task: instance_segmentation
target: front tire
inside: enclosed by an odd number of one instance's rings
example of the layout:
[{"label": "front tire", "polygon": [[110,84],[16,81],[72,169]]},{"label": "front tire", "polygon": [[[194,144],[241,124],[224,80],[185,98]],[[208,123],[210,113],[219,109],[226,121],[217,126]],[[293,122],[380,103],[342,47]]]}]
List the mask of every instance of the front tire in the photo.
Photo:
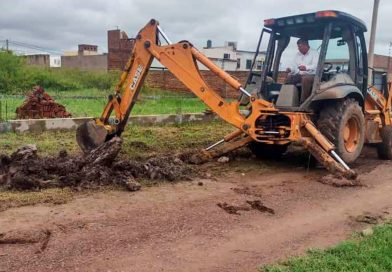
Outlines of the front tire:
[{"label": "front tire", "polygon": [[342,101],[333,101],[328,104],[320,111],[320,115],[317,124],[321,133],[335,145],[336,151],[343,160],[347,163],[353,163],[359,156],[361,154],[365,139],[365,121],[363,112],[357,100],[350,98]]}]

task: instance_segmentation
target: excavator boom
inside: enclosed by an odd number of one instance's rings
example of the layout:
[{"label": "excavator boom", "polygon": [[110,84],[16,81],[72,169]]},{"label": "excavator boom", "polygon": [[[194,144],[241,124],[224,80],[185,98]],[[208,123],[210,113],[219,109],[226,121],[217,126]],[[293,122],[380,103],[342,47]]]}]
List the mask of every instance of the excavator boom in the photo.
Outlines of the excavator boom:
[{"label": "excavator boom", "polygon": [[[227,136],[223,140],[209,148],[209,156],[216,156],[220,153],[213,149],[223,143],[229,144],[222,150],[226,152],[247,144],[252,141],[260,142],[268,144],[285,145],[291,142],[299,142],[305,146],[329,169],[334,169],[347,177],[354,177],[355,173],[344,163],[334,151],[334,147],[316,128],[310,120],[307,114],[302,112],[281,112],[270,102],[248,93],[237,80],[221,69],[195,48],[187,41],[171,44],[169,39],[160,28],[157,20],[152,20],[136,35],[136,41],[129,60],[116,87],[114,95],[110,96],[100,118],[93,120],[78,127],[77,136],[78,143],[84,151],[88,151],[98,146],[107,140],[115,136],[120,136],[126,126],[129,116],[137,98],[154,57],[163,65],[222,119],[238,129]],[[248,111],[245,115],[240,110],[240,102],[236,100],[229,102],[224,99],[207,84],[201,75],[197,63],[201,63],[230,86],[249,98]],[[273,127],[267,126],[273,118],[279,118],[283,120],[284,125]],[[160,45],[159,35],[162,35],[168,44]]]}]

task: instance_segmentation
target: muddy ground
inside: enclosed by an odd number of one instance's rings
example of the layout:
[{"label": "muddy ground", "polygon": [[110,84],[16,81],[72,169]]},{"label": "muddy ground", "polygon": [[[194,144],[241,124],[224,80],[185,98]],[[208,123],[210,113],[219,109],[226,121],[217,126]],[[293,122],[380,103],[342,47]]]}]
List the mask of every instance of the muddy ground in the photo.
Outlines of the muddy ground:
[{"label": "muddy ground", "polygon": [[57,156],[43,157],[38,155],[36,145],[31,145],[23,146],[14,152],[9,156],[0,154],[0,188],[11,190],[38,190],[48,188],[69,187],[77,189],[88,188],[95,188],[108,185],[118,185],[130,191],[135,191],[140,189],[140,185],[137,180],[153,180],[167,181],[171,182],[181,180],[190,180],[192,176],[198,176],[196,171],[189,165],[192,154],[165,155],[155,156],[144,161],[140,161],[117,158],[122,146],[122,140],[116,137],[85,155],[69,156],[66,150],[61,150]]},{"label": "muddy ground", "polygon": [[[360,185],[338,187],[334,184],[322,184],[319,179],[327,174],[325,170],[316,168],[306,169],[296,156],[290,156],[278,162],[268,162],[267,167],[243,155],[226,163],[214,162],[192,167],[202,176],[192,175],[192,181],[173,183],[166,183],[151,187],[144,187],[138,192],[112,191],[81,196],[63,205],[45,204],[9,209],[0,213],[0,271],[110,271],[256,271],[261,265],[303,253],[309,248],[329,246],[349,237],[353,231],[360,230],[389,218],[392,213],[392,181],[391,162],[377,160],[375,150],[368,148],[354,166],[360,175]],[[190,172],[185,170],[184,174],[187,178]]]}]

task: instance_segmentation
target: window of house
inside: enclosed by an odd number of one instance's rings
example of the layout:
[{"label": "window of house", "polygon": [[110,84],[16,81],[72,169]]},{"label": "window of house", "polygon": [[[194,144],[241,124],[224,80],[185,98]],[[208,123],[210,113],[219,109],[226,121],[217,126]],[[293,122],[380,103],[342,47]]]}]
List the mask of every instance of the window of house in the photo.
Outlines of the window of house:
[{"label": "window of house", "polygon": [[237,58],[237,69],[239,69],[241,64],[241,59],[239,58]]},{"label": "window of house", "polygon": [[224,59],[230,59],[230,54],[226,53],[224,53],[223,58]]},{"label": "window of house", "polygon": [[247,59],[246,62],[246,69],[249,69],[250,71],[252,64],[252,60],[251,59]]}]

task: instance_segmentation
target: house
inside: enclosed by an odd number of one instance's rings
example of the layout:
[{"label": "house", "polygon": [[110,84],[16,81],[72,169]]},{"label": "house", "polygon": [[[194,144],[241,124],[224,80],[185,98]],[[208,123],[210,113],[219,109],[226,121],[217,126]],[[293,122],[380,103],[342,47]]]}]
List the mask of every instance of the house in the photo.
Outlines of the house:
[{"label": "house", "polygon": [[392,76],[392,66],[391,57],[382,55],[374,54],[374,63],[373,65],[374,69],[373,76],[372,81],[373,79],[373,85],[375,85],[378,89],[382,88],[382,75],[386,73],[388,74],[388,81],[392,80],[391,74]]},{"label": "house", "polygon": [[114,30],[110,30],[107,32],[108,48],[108,63],[107,70],[122,70],[126,64],[129,58],[134,45],[135,39],[133,38],[128,38],[127,34],[123,31],[118,29]]},{"label": "house", "polygon": [[29,54],[31,55],[26,55],[22,56],[25,58],[27,64],[30,65],[38,67],[47,68],[56,68],[61,67],[61,57],[57,55],[41,54]]},{"label": "house", "polygon": [[98,52],[98,45],[80,44],[78,46],[78,51],[69,51],[64,53],[64,56],[61,56],[61,67],[66,68],[71,68],[86,70],[107,70],[108,62],[108,57],[106,53],[100,54]]},{"label": "house", "polygon": [[[202,48],[200,51],[214,62],[218,66],[224,70],[229,71],[250,71],[252,63],[256,52],[251,51],[241,50],[237,49],[237,42],[232,42],[228,41],[222,46],[212,46],[212,40],[207,40],[207,46]],[[261,71],[265,58],[265,53],[261,52],[256,59],[255,67],[252,69],[255,71]]]}]

